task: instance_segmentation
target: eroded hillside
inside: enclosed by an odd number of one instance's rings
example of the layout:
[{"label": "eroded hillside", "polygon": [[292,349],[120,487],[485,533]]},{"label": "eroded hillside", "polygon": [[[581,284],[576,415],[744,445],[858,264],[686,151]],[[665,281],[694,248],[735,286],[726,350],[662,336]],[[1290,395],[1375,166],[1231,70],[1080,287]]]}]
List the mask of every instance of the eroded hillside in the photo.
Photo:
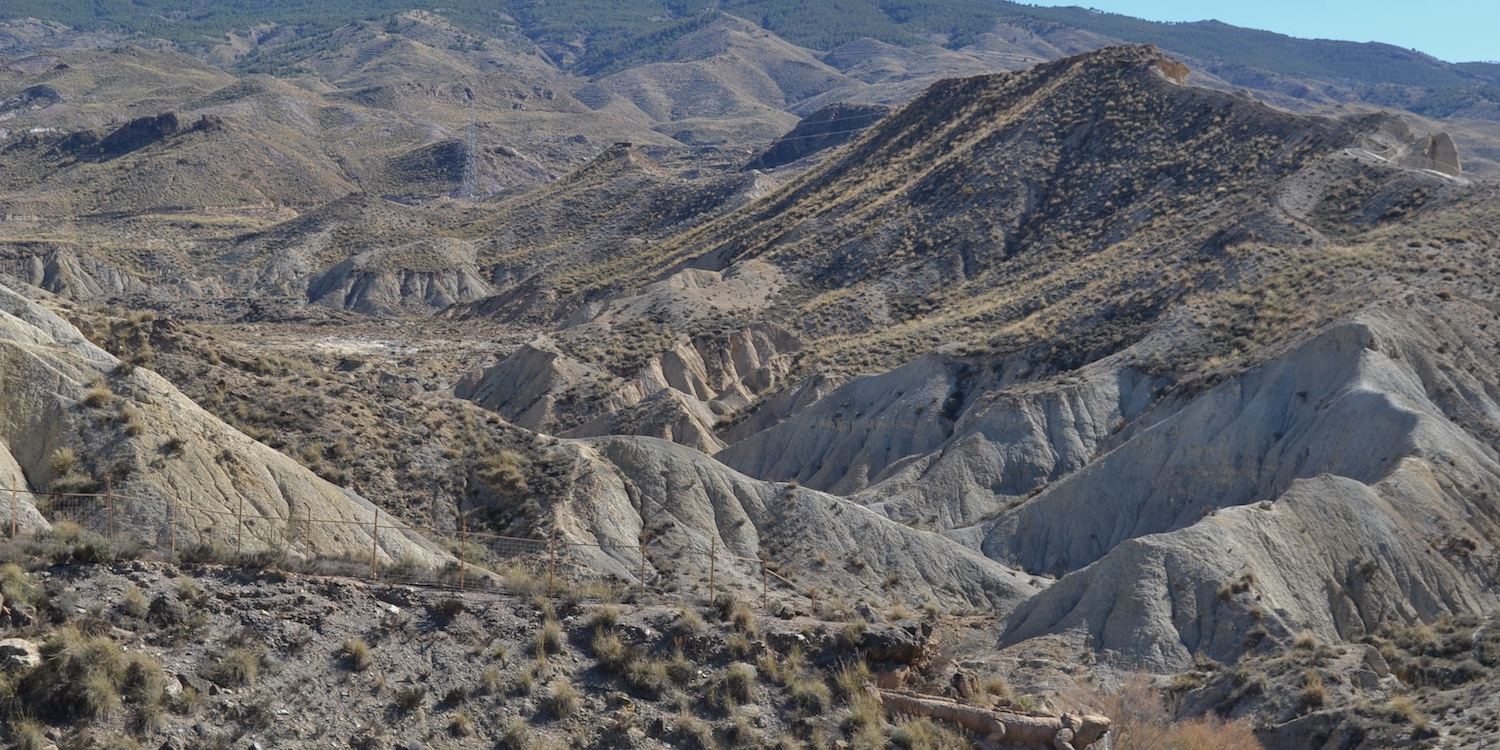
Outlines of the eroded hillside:
[{"label": "eroded hillside", "polygon": [[[836,604],[867,621],[924,607],[940,626],[976,616],[951,658],[1001,674],[1052,709],[1079,707],[1058,684],[1128,685],[1132,670],[1157,678],[1189,716],[1216,712],[1275,747],[1375,748],[1400,740],[1482,748],[1495,731],[1467,723],[1493,680],[1500,483],[1495,184],[1464,170],[1467,157],[1449,134],[1391,112],[1296,113],[1200,83],[1202,76],[1151,46],[1114,47],[1010,72],[939,81],[909,101],[894,89],[998,57],[913,52],[867,40],[819,57],[737,19],[716,17],[669,39],[637,68],[598,67],[587,81],[530,53],[476,44],[441,16],[413,12],[273,53],[305,77],[234,76],[194,59],[136,48],[48,53],[7,62],[4,94],[27,131],[6,142],[0,269],[16,283],[8,295],[10,404],[0,471],[26,492],[25,523],[44,531],[47,489],[96,489],[248,502],[274,516],[311,503],[340,515],[382,510],[436,538],[405,530],[386,556],[442,567],[455,534],[487,533],[570,544],[569,563],[609,581],[682,597],[704,550],[758,563],[710,572],[732,587],[787,581],[778,610],[789,619]],[[609,673],[607,649],[575,632],[572,646],[600,657],[526,672],[600,691],[652,692],[651,725],[680,743],[895,741],[899,727],[823,719],[786,682],[765,692],[766,722],[744,729],[710,705],[657,706],[667,683]],[[649,745],[626,727],[608,738],[577,729],[625,704],[588,692],[586,721],[554,715],[552,691],[516,709],[556,737]],[[669,613],[631,610],[640,631],[600,627],[665,660]],[[791,126],[837,97],[899,106],[841,134],[836,109]],[[790,165],[745,169],[774,134],[788,131]],[[453,736],[511,743],[512,722],[479,721]],[[487,609],[485,622],[519,635],[533,620]],[[743,633],[747,649],[792,656],[782,641]],[[952,674],[947,661],[921,675],[929,693]],[[335,557],[371,539],[317,539]],[[701,654],[714,670],[744,671],[712,648]],[[411,631],[442,641],[438,615]],[[439,730],[400,714],[390,724]],[[283,634],[257,636],[278,655]]]}]

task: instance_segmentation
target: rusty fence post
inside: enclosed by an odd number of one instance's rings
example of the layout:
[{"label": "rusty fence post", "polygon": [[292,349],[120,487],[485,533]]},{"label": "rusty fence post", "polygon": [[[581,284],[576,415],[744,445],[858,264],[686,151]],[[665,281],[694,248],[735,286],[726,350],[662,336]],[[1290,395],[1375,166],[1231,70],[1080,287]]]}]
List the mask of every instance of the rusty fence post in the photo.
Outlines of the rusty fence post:
[{"label": "rusty fence post", "polygon": [[768,597],[768,584],[769,576],[767,560],[764,556],[760,560],[762,572],[763,593],[762,596],[762,606],[764,612],[769,612]]},{"label": "rusty fence post", "polygon": [[646,565],[646,540],[644,534],[639,540],[639,565],[638,578],[640,586],[640,594],[644,600],[646,592],[646,583],[645,579]]},{"label": "rusty fence post", "polygon": [[458,588],[461,593],[464,590],[466,562],[467,519],[465,515],[461,519],[459,561]]},{"label": "rusty fence post", "polygon": [[114,519],[115,515],[114,500],[114,496],[112,490],[112,483],[107,480],[106,485],[107,516],[108,520],[107,539],[112,543],[115,538],[115,523]]},{"label": "rusty fence post", "polygon": [[171,558],[174,562],[177,558],[178,515],[178,501],[175,492],[171,498],[169,507],[170,523],[170,546]]},{"label": "rusty fence post", "polygon": [[374,513],[374,520],[372,530],[371,567],[371,579],[378,579],[378,543],[379,525],[380,509],[376,507]]},{"label": "rusty fence post", "polygon": [[710,591],[709,601],[711,605],[716,600],[716,569],[717,547],[717,536],[713,536],[711,540],[710,569],[709,587]]},{"label": "rusty fence post", "polygon": [[244,525],[243,514],[244,495],[239,493],[236,514],[236,535],[235,554],[237,558],[240,556],[242,548],[242,533]]},{"label": "rusty fence post", "polygon": [[310,561],[313,559],[312,534],[312,527],[311,508],[305,509],[304,522],[304,546],[306,559]]},{"label": "rusty fence post", "polygon": [[548,591],[549,597],[553,595],[555,589],[556,553],[556,529],[555,525],[551,531],[549,542],[549,560],[548,583]]},{"label": "rusty fence post", "polygon": [[10,536],[13,540],[18,534],[18,487],[11,487],[11,522]]}]

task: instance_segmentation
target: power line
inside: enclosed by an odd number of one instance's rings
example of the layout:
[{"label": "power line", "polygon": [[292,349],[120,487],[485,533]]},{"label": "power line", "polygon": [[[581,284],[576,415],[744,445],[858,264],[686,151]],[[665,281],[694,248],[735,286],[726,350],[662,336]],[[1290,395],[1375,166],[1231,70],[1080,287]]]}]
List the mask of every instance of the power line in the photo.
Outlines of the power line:
[{"label": "power line", "polygon": [[869,125],[851,129],[796,136],[789,135],[778,138],[772,144],[788,141],[809,139],[816,138],[822,138],[830,136],[861,132],[870,128],[873,124]]}]

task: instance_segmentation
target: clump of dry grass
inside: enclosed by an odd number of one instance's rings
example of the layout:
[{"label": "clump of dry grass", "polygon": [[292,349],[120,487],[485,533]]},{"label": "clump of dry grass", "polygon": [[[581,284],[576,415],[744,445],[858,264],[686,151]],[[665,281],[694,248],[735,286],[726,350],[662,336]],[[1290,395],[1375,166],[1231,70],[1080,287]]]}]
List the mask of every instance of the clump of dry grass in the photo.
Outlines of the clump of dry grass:
[{"label": "clump of dry grass", "polygon": [[373,649],[363,638],[349,638],[342,644],[341,651],[351,669],[362,672],[368,670],[374,663]]}]

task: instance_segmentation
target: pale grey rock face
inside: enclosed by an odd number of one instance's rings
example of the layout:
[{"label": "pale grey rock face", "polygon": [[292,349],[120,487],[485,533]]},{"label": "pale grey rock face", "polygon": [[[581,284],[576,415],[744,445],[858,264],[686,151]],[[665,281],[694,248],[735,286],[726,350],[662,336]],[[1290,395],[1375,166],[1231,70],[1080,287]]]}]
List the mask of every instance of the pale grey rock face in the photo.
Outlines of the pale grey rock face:
[{"label": "pale grey rock face", "polygon": [[862,489],[892,461],[933,451],[951,435],[956,414],[948,405],[964,364],[940,355],[929,355],[890,372],[851,380],[790,420],[741,441],[718,454],[718,460],[748,474],[770,480],[795,481],[814,489],[844,495]]},{"label": "pale grey rock face", "polygon": [[589,564],[628,579],[637,578],[639,562],[636,546],[644,529],[653,529],[663,548],[690,550],[694,553],[668,569],[648,563],[648,581],[662,575],[697,576],[706,573],[708,554],[714,550],[724,557],[717,572],[721,580],[759,584],[757,564],[727,560],[731,556],[752,560],[769,553],[803,591],[816,588],[847,597],[866,595],[885,601],[895,594],[919,601],[929,597],[942,603],[1007,610],[1038,590],[1028,577],[937,534],[910,528],[854,503],[821,492],[753,479],[726,467],[698,451],[658,439],[635,436],[616,436],[564,442],[578,452],[574,487],[558,508],[557,527],[571,541],[599,545],[580,549]]},{"label": "pale grey rock face", "polygon": [[944,529],[965,528],[995,514],[1028,493],[1086,466],[1121,428],[1153,406],[1164,380],[1124,365],[1132,351],[1087,366],[1065,382],[1026,383],[1020,375],[1024,362],[970,360],[940,353],[929,354],[891,372],[853,379],[779,424],[745,438],[716,455],[721,461],[753,476],[800,483],[857,500],[892,517]]},{"label": "pale grey rock face", "polygon": [[1184,668],[1199,653],[1228,662],[1257,645],[1246,633],[1283,641],[1304,630],[1327,642],[1352,639],[1386,625],[1428,621],[1449,613],[1483,611],[1497,604],[1488,561],[1500,528],[1500,466],[1493,448],[1476,437],[1492,431],[1499,411],[1483,382],[1494,373],[1493,357],[1461,346],[1472,333],[1458,304],[1445,309],[1367,310],[1286,355],[1219,385],[994,522],[982,546],[988,555],[1029,569],[1065,574],[1055,585],[1009,614],[1002,643],[1011,644],[1045,633],[1082,630],[1099,650],[1122,663],[1163,671]]},{"label": "pale grey rock face", "polygon": [[773,324],[758,324],[714,335],[680,336],[626,377],[570,355],[563,344],[609,334],[611,324],[644,318],[647,310],[663,306],[686,318],[709,307],[699,293],[706,288],[728,294],[733,305],[764,306],[776,283],[767,264],[746,264],[728,275],[685,269],[634,297],[616,300],[552,336],[541,335],[484,371],[473,372],[459,383],[454,393],[526,429],[578,439],[606,435],[649,435],[713,454],[727,444],[717,431],[721,422],[783,384],[802,345],[794,335]]},{"label": "pale grey rock face", "polygon": [[20,244],[6,247],[0,260],[0,272],[27,284],[70,297],[82,299],[95,299],[126,293],[149,292],[149,287],[134,276],[79,248],[70,246]]},{"label": "pale grey rock face", "polygon": [[1261,367],[1196,398],[1182,410],[1146,429],[1081,471],[1054,484],[1035,499],[1004,517],[991,531],[984,550],[993,557],[1012,560],[1029,569],[1059,574],[1087,565],[1124,540],[1191,525],[1213,509],[1275,498],[1295,479],[1330,473],[1367,482],[1376,480],[1410,450],[1416,414],[1392,401],[1382,384],[1408,396],[1411,388],[1380,362],[1364,355],[1372,334],[1362,326],[1346,325],[1331,330],[1290,356]]}]

